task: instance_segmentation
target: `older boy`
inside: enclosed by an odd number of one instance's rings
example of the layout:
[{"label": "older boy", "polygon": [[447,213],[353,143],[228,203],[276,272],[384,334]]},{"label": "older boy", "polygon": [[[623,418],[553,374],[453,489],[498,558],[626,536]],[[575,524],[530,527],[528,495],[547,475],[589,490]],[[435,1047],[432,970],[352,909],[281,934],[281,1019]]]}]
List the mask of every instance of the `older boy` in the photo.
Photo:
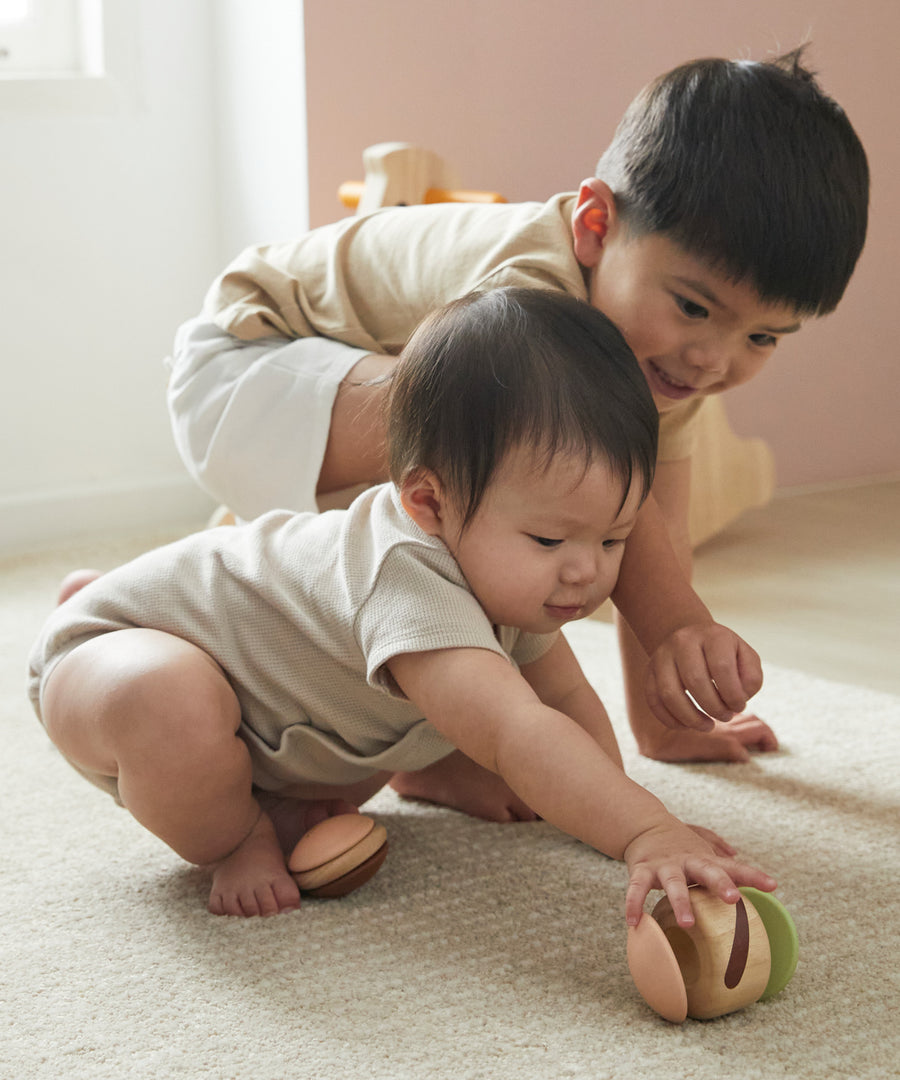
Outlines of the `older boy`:
[{"label": "older boy", "polygon": [[[774,749],[775,735],[757,718],[734,718],[726,707],[712,713],[720,722],[711,733],[668,729],[655,718],[641,690],[646,657],[658,644],[647,629],[690,572],[691,556],[686,527],[693,425],[704,398],[748,380],[762,367],[782,337],[837,305],[863,246],[867,219],[868,173],[864,151],[843,111],[822,92],[796,52],[766,63],[708,60],[686,64],[648,86],[629,108],[594,177],[543,205],[411,207],[338,222],[294,242],[245,251],[214,284],[199,318],[181,329],[174,358],[169,400],[176,440],[189,470],[206,489],[247,519],[275,506],[311,508],[315,496],[381,480],[386,474],[379,377],[393,369],[393,357],[424,313],[474,288],[529,285],[564,291],[595,304],[618,324],[637,357],[661,415],[660,452],[652,499],[641,509],[615,594],[632,726],[642,753],[666,760],[704,759],[745,760],[750,747]],[[501,818],[529,816],[531,811],[457,757],[395,781],[398,790]]]}]

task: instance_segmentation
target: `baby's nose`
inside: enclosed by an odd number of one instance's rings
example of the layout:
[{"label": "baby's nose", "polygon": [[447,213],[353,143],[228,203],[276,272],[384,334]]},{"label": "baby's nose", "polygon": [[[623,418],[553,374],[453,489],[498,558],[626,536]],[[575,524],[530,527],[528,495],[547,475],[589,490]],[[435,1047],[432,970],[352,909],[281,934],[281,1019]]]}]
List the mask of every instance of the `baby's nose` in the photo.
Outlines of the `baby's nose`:
[{"label": "baby's nose", "polygon": [[593,582],[597,576],[597,562],[592,552],[585,551],[572,556],[563,567],[560,576],[562,581],[567,584],[587,584]]}]

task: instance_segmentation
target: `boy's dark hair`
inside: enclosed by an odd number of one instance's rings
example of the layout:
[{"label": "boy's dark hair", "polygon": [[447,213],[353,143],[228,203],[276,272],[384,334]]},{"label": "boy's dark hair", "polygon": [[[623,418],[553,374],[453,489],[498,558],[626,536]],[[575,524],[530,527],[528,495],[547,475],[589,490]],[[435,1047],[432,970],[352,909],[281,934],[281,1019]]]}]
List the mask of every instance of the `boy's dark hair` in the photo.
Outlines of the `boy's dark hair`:
[{"label": "boy's dark hair", "polygon": [[789,304],[801,315],[822,315],[837,307],[864,244],[867,222],[869,175],[865,152],[843,110],[820,89],[814,74],[802,66],[802,47],[780,57],[764,62],[705,59],[684,64],[654,81],[631,103],[597,169],[597,175],[612,187],[625,226],[637,235],[659,232],[735,281],[749,281],[764,301]]},{"label": "boy's dark hair", "polygon": [[601,312],[567,294],[534,289],[502,288],[462,297],[424,319],[406,346],[393,376],[389,400],[388,437],[390,475],[397,485],[419,467],[434,471],[463,512],[464,527],[470,522],[506,452],[523,445],[534,450],[536,467],[546,467],[558,452],[582,454],[586,469],[594,459],[604,460],[623,485],[622,504],[636,476],[646,497],[652,483],[657,452],[658,414],[641,369],[621,334]]}]

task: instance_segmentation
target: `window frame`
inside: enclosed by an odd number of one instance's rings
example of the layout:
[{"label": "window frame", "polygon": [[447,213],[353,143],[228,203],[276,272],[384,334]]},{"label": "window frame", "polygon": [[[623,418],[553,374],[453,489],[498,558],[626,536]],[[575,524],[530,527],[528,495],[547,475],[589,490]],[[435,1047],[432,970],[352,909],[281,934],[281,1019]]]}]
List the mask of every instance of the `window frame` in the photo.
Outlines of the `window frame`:
[{"label": "window frame", "polygon": [[50,113],[75,114],[116,112],[136,104],[136,93],[138,0],[41,0],[42,14],[52,18],[53,10],[66,4],[72,17],[71,29],[76,36],[77,65],[66,70],[56,70],[43,68],[0,70],[0,114],[19,113]]}]

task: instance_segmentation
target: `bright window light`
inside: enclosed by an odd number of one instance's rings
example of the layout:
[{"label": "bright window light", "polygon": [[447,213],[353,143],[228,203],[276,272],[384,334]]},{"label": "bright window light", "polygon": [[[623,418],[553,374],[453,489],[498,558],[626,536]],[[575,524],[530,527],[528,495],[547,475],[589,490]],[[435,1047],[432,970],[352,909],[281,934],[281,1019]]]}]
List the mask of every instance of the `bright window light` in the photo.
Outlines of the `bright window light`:
[{"label": "bright window light", "polygon": [[24,21],[28,18],[30,5],[29,0],[0,0],[0,26],[11,24],[20,23]]},{"label": "bright window light", "polygon": [[34,75],[77,74],[83,71],[82,55],[81,0],[0,0],[0,76],[27,77]]},{"label": "bright window light", "polygon": [[29,0],[0,0],[0,26],[24,22],[28,18],[30,5]]}]

